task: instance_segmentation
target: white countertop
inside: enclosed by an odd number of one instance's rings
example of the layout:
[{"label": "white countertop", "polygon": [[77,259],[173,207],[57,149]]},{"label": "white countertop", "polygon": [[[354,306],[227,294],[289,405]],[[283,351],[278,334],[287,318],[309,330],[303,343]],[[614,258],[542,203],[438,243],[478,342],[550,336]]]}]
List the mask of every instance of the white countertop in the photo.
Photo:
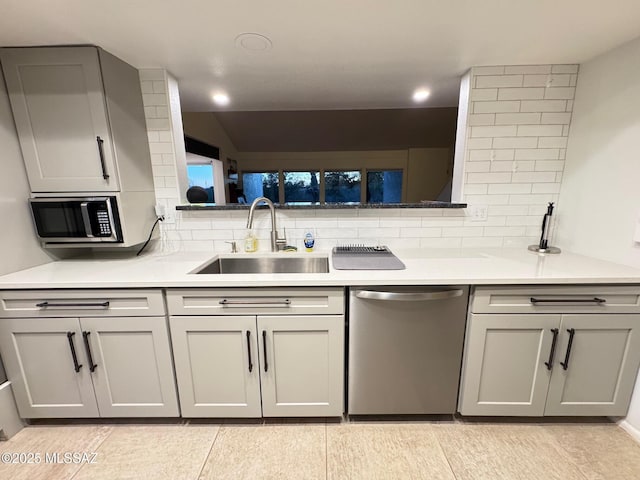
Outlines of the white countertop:
[{"label": "white countertop", "polygon": [[[407,269],[393,271],[335,270],[330,266],[330,272],[325,274],[212,274],[198,275],[188,273],[217,256],[214,252],[198,252],[149,255],[124,259],[120,256],[98,259],[74,259],[58,261],[0,277],[0,289],[100,288],[157,287],[207,287],[312,286],[478,284],[587,284],[591,283],[614,284],[640,283],[640,269],[633,268],[566,252],[556,255],[541,255],[522,249],[408,249],[393,251],[406,265]],[[290,253],[261,254],[224,254],[218,256],[271,255],[306,255],[323,256],[318,253]]]}]

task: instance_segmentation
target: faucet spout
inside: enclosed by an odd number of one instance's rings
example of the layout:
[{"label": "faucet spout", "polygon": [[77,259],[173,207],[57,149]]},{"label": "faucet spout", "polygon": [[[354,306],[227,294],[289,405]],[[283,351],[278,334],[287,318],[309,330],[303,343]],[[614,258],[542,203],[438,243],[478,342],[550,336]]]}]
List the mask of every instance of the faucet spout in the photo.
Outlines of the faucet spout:
[{"label": "faucet spout", "polygon": [[265,203],[270,210],[271,218],[271,248],[272,252],[276,252],[284,248],[286,244],[286,237],[279,237],[277,230],[275,208],[273,202],[269,199],[265,197],[257,197],[252,203],[250,207],[247,222],[247,227],[248,229],[252,228],[255,209],[261,203]]}]

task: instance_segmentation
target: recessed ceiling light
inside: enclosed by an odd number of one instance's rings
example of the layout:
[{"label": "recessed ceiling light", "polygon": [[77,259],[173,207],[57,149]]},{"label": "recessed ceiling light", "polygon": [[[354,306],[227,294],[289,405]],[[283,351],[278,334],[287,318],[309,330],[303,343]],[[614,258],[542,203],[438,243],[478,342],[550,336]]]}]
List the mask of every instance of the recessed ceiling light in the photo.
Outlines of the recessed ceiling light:
[{"label": "recessed ceiling light", "polygon": [[415,90],[413,94],[413,101],[418,103],[424,101],[428,98],[430,94],[429,90],[422,88]]},{"label": "recessed ceiling light", "polygon": [[213,102],[220,106],[226,106],[230,103],[230,99],[228,95],[225,93],[218,92],[218,93],[213,94]]}]

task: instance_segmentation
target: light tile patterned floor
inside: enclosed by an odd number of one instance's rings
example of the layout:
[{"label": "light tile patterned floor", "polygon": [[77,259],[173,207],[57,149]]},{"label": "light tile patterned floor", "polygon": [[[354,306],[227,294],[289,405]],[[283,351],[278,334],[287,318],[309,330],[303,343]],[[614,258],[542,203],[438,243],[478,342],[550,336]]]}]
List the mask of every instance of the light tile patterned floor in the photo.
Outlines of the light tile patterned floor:
[{"label": "light tile patterned floor", "polygon": [[[433,421],[322,423],[269,422],[252,424],[190,422],[167,424],[36,425],[28,427],[7,442],[0,442],[0,454],[5,462],[8,454],[41,454],[41,463],[22,465],[0,463],[0,479],[21,480],[100,480],[141,479],[158,480],[269,479],[394,480],[398,479],[461,480],[574,480],[640,480],[640,445],[616,425],[607,423],[542,423],[472,422],[457,420],[451,421]],[[84,452],[97,454],[94,464],[45,463],[45,453]]]}]

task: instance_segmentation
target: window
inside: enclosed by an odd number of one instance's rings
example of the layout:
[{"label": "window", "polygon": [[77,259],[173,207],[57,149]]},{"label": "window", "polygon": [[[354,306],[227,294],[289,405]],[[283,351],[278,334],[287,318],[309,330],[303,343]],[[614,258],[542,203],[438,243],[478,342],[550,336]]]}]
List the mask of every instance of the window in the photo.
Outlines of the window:
[{"label": "window", "polygon": [[252,203],[255,199],[263,196],[275,203],[279,203],[279,176],[278,172],[253,172],[251,173],[243,173],[243,193],[247,203]]},{"label": "window", "polygon": [[359,203],[361,200],[361,171],[328,171],[324,172],[325,188],[325,203]]},{"label": "window", "polygon": [[400,203],[402,200],[402,170],[381,170],[377,171],[367,171],[367,203]]},{"label": "window", "polygon": [[211,163],[207,164],[191,164],[187,165],[188,179],[189,183],[189,187],[195,186],[199,186],[205,188],[213,187],[213,167]]},{"label": "window", "polygon": [[287,203],[318,203],[320,200],[320,194],[319,183],[320,178],[319,171],[310,171],[306,172],[284,172],[284,201]]}]

